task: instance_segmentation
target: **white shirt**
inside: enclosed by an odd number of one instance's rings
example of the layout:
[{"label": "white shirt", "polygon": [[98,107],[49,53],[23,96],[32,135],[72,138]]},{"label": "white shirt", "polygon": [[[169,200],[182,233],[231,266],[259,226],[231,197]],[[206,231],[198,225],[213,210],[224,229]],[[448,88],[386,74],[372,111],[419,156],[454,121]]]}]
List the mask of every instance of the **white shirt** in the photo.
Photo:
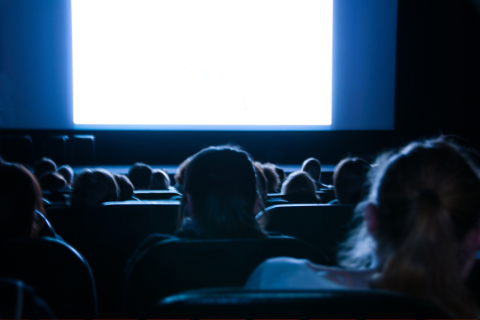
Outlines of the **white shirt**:
[{"label": "white shirt", "polygon": [[297,259],[286,257],[270,258],[258,266],[250,276],[245,286],[246,289],[285,289],[308,290],[331,289],[368,289],[368,281],[375,272],[373,269],[361,270],[349,270],[318,265],[314,264],[308,260],[304,259]]}]

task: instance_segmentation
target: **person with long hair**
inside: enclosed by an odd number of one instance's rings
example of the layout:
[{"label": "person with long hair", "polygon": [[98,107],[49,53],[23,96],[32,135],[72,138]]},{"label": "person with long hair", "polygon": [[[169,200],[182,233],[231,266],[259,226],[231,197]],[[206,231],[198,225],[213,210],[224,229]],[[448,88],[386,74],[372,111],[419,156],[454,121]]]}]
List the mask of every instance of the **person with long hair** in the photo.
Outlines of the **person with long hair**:
[{"label": "person with long hair", "polygon": [[261,195],[257,189],[256,172],[252,161],[247,153],[235,147],[225,146],[212,146],[202,150],[190,158],[182,174],[183,194],[178,216],[178,229],[173,236],[165,234],[152,234],[139,245],[127,263],[127,271],[131,264],[145,249],[158,242],[169,239],[205,240],[210,239],[233,239],[264,238],[268,236],[257,222],[255,216],[261,203]]},{"label": "person with long hair", "polygon": [[212,239],[253,238],[266,237],[255,219],[256,208],[259,204],[256,176],[253,164],[247,153],[239,149],[225,146],[211,147],[202,150],[191,158],[185,176],[182,201],[187,210],[180,210],[180,220],[182,224],[176,236],[186,236]]},{"label": "person with long hair", "polygon": [[341,263],[346,269],[327,267],[314,264],[307,260],[280,258],[268,260],[259,266],[251,276],[247,284],[247,288],[318,289],[329,288],[352,289],[380,289],[391,290],[428,301],[455,318],[478,318],[479,310],[466,286],[465,281],[471,270],[480,246],[480,180],[477,170],[467,155],[454,145],[447,142],[433,140],[412,143],[397,153],[382,156],[370,172],[370,191],[367,199],[357,205],[357,213],[363,220],[340,252]]}]

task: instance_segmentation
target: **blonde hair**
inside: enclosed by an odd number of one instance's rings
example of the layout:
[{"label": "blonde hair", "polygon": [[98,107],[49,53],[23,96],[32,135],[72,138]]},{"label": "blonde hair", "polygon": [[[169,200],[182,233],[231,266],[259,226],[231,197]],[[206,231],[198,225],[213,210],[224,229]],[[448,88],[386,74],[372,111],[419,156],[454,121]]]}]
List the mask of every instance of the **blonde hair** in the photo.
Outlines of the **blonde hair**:
[{"label": "blonde hair", "polygon": [[[340,255],[344,266],[360,265],[365,266],[374,264],[377,258],[381,272],[380,276],[370,283],[372,287],[391,290],[428,300],[454,317],[476,317],[478,310],[461,277],[460,267],[463,263],[459,246],[466,234],[478,224],[480,216],[480,180],[474,168],[467,157],[453,145],[446,142],[434,141],[412,143],[396,154],[383,156],[372,172],[370,193],[367,201],[377,206],[377,228],[374,239],[367,234],[365,223],[361,224]],[[358,216],[366,202],[358,205]]]}]

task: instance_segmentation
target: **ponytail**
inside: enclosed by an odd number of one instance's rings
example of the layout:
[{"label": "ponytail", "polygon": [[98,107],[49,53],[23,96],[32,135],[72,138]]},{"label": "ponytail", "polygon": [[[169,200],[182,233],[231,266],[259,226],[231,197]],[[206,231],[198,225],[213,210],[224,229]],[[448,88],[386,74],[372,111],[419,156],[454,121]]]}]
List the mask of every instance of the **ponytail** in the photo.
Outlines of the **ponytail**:
[{"label": "ponytail", "polygon": [[[458,256],[459,249],[451,219],[447,211],[443,208],[437,192],[428,189],[419,193],[416,201],[412,201],[413,207],[411,212],[406,219],[402,230],[396,231],[403,233],[402,242],[390,244],[396,248],[379,248],[381,252],[390,252],[390,256],[385,256],[382,275],[371,284],[373,287],[401,292],[407,295],[428,300],[454,317],[477,317],[477,310],[476,305],[461,276]],[[377,234],[382,244],[381,238],[387,234]]]}]

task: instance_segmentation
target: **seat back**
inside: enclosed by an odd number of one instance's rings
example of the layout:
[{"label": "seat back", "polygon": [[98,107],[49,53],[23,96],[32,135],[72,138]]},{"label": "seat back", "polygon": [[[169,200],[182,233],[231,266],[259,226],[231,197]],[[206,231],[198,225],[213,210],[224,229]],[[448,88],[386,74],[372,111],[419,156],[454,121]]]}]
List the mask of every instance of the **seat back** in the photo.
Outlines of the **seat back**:
[{"label": "seat back", "polygon": [[75,247],[89,262],[97,281],[97,287],[100,315],[105,318],[119,317],[121,310],[121,285],[124,275],[126,263],[138,245],[151,234],[156,233],[172,234],[176,231],[177,214],[179,205],[179,201],[158,201],[154,202],[126,201],[124,202],[111,202],[95,208],[84,208],[56,207],[48,210],[47,216],[55,231],[59,235],[68,243]]},{"label": "seat back", "polygon": [[142,311],[150,307],[161,298],[186,290],[200,288],[226,286],[243,286],[254,269],[265,260],[272,257],[285,256],[309,259],[320,264],[325,261],[322,255],[311,246],[300,240],[288,237],[273,237],[262,239],[232,240],[205,240],[201,241],[175,240],[168,240],[155,244],[143,252],[133,264],[127,275],[125,290],[125,317],[138,317]]},{"label": "seat back", "polygon": [[141,317],[154,319],[163,318],[206,319],[300,319],[394,319],[398,318],[407,319],[447,319],[449,316],[429,303],[400,294],[388,291],[378,290],[333,290],[311,291],[246,291],[240,288],[235,289],[215,289],[186,292],[164,299]]},{"label": "seat back", "polygon": [[334,190],[332,189],[325,189],[323,188],[318,191],[316,191],[316,195],[317,194],[321,197],[322,201],[322,203],[327,203],[337,198]]},{"label": "seat back", "polygon": [[35,289],[25,284],[21,281],[16,279],[0,277],[0,315],[2,319],[52,319],[56,317],[45,302],[40,298],[38,296]]},{"label": "seat back", "polygon": [[336,255],[340,244],[347,238],[348,232],[353,227],[351,222],[353,214],[354,206],[347,205],[307,204],[286,204],[266,208],[257,218],[262,217],[266,230],[279,232],[282,234],[305,240],[327,256],[329,259],[326,265],[337,265]]},{"label": "seat back", "polygon": [[12,239],[0,241],[0,276],[17,279],[36,289],[37,293],[50,307],[53,313],[59,318],[97,318],[97,304],[95,287],[91,271],[87,262],[76,250],[62,242],[49,238],[42,238],[26,239]]},{"label": "seat back", "polygon": [[166,190],[138,190],[134,191],[134,196],[139,199],[142,200],[168,200],[172,198],[172,197],[181,196],[181,194],[177,192]]}]

